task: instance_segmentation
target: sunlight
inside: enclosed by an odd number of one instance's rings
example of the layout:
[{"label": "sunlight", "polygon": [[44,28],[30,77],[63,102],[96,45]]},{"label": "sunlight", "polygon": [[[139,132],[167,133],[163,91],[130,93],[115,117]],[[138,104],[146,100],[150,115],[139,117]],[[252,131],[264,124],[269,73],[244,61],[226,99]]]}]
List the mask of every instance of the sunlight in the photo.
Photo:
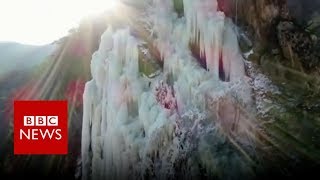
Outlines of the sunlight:
[{"label": "sunlight", "polygon": [[0,35],[0,41],[13,41],[26,44],[40,45],[50,43],[62,37],[67,34],[69,29],[76,27],[82,18],[108,11],[112,12],[117,9],[118,0],[45,0],[47,1],[39,0],[3,0],[0,9],[0,20],[1,24]]}]

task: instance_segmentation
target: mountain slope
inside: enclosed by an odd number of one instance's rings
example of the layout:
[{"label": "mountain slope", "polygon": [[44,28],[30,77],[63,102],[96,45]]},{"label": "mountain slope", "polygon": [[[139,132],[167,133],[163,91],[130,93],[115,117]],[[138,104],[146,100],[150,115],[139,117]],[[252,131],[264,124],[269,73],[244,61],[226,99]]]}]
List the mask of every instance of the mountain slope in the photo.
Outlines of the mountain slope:
[{"label": "mountain slope", "polygon": [[3,76],[13,70],[17,70],[28,69],[38,64],[41,62],[54,51],[55,47],[55,45],[36,46],[20,44],[19,43],[7,42],[0,42],[0,77]]}]

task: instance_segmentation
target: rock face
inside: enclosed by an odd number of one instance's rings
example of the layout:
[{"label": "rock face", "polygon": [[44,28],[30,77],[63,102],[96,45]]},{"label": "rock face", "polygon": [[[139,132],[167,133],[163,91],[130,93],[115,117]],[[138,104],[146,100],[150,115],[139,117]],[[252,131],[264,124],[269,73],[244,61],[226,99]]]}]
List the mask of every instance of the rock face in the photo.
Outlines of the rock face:
[{"label": "rock face", "polygon": [[316,65],[316,58],[314,57],[313,50],[313,43],[309,35],[302,29],[300,29],[291,22],[289,21],[281,21],[277,26],[277,34],[280,46],[281,46],[284,57],[290,60],[292,60],[293,66],[297,66],[298,65],[294,64],[296,62],[301,64],[305,70],[309,70]]},{"label": "rock face", "polygon": [[244,0],[240,1],[236,0],[227,0],[228,4],[229,4],[229,8],[224,8],[228,11],[226,14],[234,18],[238,22],[242,24],[249,25],[253,30],[255,34],[255,37],[259,39],[263,39],[270,35],[270,33],[274,32],[272,28],[280,17],[284,18],[288,18],[288,11],[286,5],[286,0],[258,0],[260,1],[252,0]]},{"label": "rock face", "polygon": [[309,23],[316,15],[320,9],[320,1],[313,1],[309,0],[305,1],[293,0],[261,0],[257,1],[253,0],[244,0],[240,1],[234,0],[227,0],[225,1],[219,1],[221,9],[230,17],[231,17],[241,26],[247,27],[248,30],[254,45],[258,49],[274,49],[280,47],[283,56],[292,67],[307,72],[311,71],[318,65],[315,47],[316,41],[317,38],[311,38],[311,34],[303,26]]}]

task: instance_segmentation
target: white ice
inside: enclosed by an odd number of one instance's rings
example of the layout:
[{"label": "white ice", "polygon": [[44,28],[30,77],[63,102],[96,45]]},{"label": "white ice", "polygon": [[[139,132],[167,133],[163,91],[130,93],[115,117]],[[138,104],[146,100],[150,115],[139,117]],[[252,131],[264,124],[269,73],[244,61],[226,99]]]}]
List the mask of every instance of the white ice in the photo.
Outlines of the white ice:
[{"label": "white ice", "polygon": [[[188,124],[182,120],[184,115],[195,109],[204,114],[212,114],[210,121],[222,122],[230,117],[218,110],[210,108],[210,103],[219,101],[220,97],[229,97],[231,93],[245,104],[251,104],[250,89],[245,79],[243,59],[239,51],[236,34],[233,27],[233,23],[221,12],[217,11],[217,0],[183,0],[184,6],[184,17],[178,18],[174,11],[172,0],[152,0],[151,8],[146,10],[149,15],[146,20],[151,22],[153,30],[156,34],[155,46],[160,50],[164,65],[161,74],[152,80],[140,75],[138,60],[139,44],[140,40],[130,34],[130,27],[123,29],[114,29],[110,26],[102,36],[99,50],[92,55],[91,66],[92,81],[87,82],[83,96],[84,102],[84,107],[82,134],[82,179],[118,179],[143,178],[149,167],[156,166],[155,176],[159,178],[163,176],[164,172],[170,172],[174,168],[172,164],[178,157],[180,151],[175,147],[180,142],[176,134],[179,124]],[[166,83],[170,80],[169,86],[175,94],[170,96],[176,104],[176,108],[169,110],[164,107],[156,100],[155,91],[161,81]],[[189,42],[198,42],[201,50],[202,55],[206,57],[208,71],[200,66],[192,56],[188,46]],[[219,81],[219,58],[223,59],[223,69],[226,76],[230,78],[230,82]],[[195,129],[200,120],[190,119],[190,129]]]}]

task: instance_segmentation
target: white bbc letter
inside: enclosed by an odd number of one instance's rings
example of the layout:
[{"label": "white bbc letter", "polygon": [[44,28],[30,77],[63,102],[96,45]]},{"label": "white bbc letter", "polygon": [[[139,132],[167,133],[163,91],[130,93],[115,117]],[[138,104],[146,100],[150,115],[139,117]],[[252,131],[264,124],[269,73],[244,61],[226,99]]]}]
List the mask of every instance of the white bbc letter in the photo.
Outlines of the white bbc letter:
[{"label": "white bbc letter", "polygon": [[47,122],[46,116],[36,116],[36,121],[35,122],[36,126],[46,126],[46,120]]},{"label": "white bbc letter", "polygon": [[34,116],[24,116],[24,126],[34,126]]},{"label": "white bbc letter", "polygon": [[58,126],[58,116],[48,116],[47,119],[47,126]]}]

